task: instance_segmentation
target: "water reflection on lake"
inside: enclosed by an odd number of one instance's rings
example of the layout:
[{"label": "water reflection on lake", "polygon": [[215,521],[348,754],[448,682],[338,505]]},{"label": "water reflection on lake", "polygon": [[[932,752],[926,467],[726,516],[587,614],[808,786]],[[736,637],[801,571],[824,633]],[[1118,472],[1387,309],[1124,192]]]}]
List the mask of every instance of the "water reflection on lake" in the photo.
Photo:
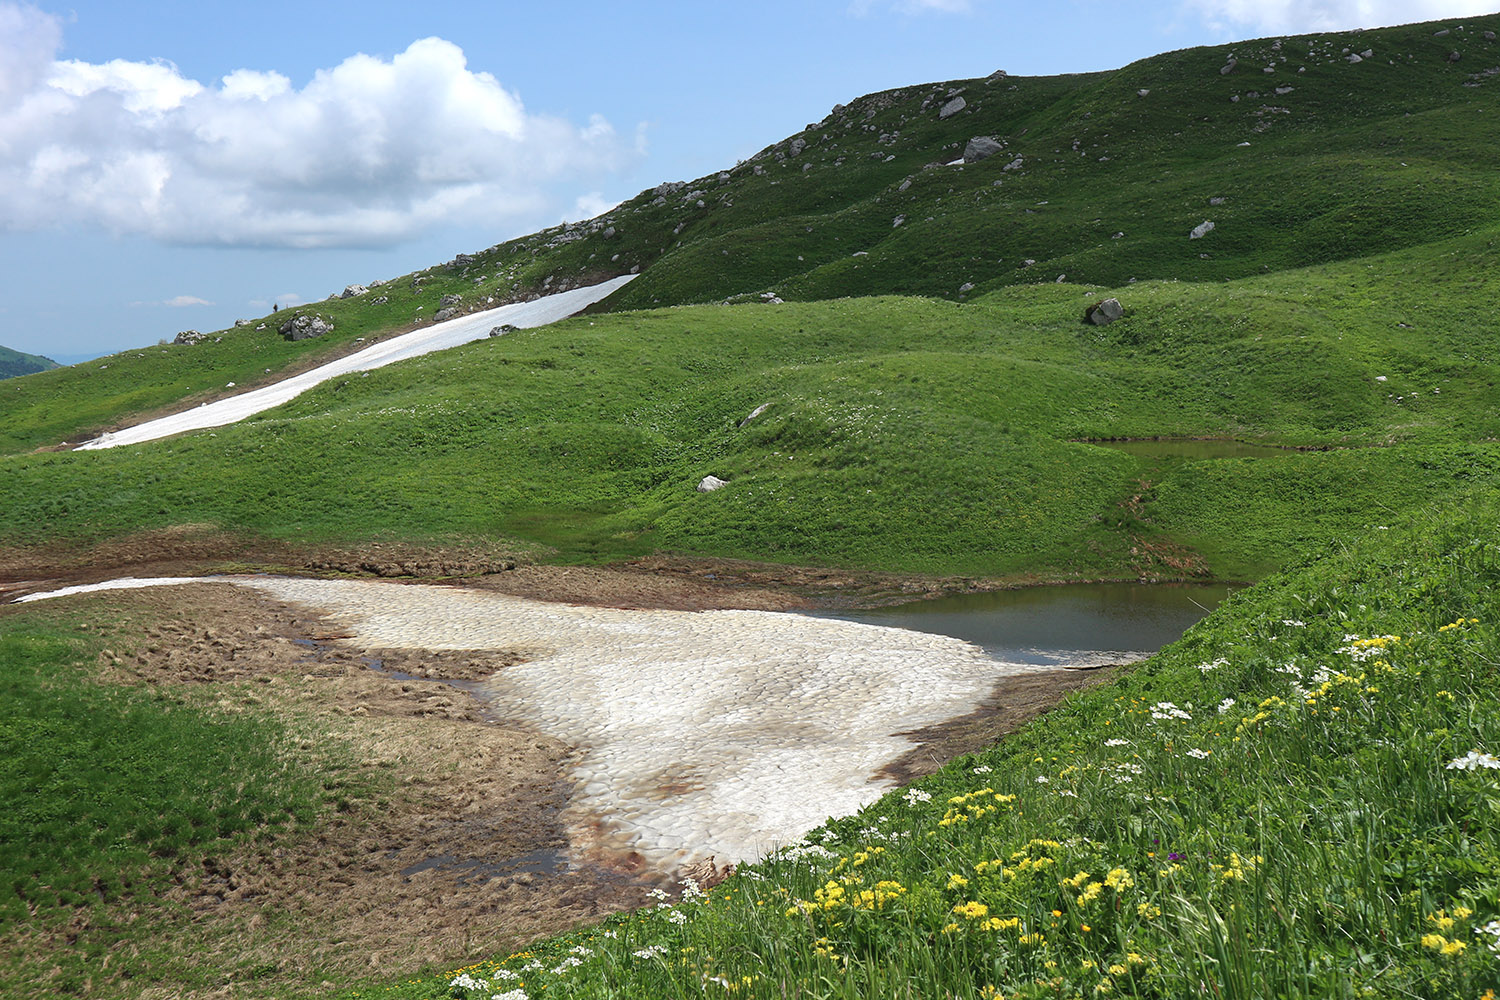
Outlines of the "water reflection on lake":
[{"label": "water reflection on lake", "polygon": [[1041,665],[1099,663],[1137,659],[1172,642],[1237,588],[1227,584],[1197,585],[1112,583],[1038,587],[949,597],[886,608],[838,613],[829,617],[953,636],[977,644],[1000,660]]}]

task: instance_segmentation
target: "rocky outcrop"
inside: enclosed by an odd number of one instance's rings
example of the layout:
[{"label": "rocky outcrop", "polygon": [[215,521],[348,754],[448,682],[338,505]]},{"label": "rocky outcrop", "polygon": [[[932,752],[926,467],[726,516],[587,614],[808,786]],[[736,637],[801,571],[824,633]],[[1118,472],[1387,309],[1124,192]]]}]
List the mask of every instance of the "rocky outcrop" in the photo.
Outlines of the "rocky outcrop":
[{"label": "rocky outcrop", "polygon": [[1120,302],[1114,298],[1108,298],[1089,306],[1085,313],[1085,320],[1099,326],[1107,325],[1123,316],[1123,308]]},{"label": "rocky outcrop", "polygon": [[940,120],[946,119],[964,110],[968,106],[966,101],[961,95],[948,101],[941,106],[938,116]]},{"label": "rocky outcrop", "polygon": [[367,294],[369,289],[366,285],[352,284],[345,287],[339,297],[342,299],[347,299]]},{"label": "rocky outcrop", "polygon": [[1004,147],[1001,143],[990,137],[984,136],[977,136],[968,140],[964,150],[963,159],[965,163],[974,163],[995,155],[1002,151]]},{"label": "rocky outcrop", "polygon": [[297,313],[287,320],[278,328],[278,332],[289,340],[298,341],[318,337],[330,332],[334,329],[332,322],[317,314]]},{"label": "rocky outcrop", "polygon": [[178,333],[172,342],[175,345],[183,345],[190,346],[195,345],[207,339],[207,335],[195,330],[187,330]]}]

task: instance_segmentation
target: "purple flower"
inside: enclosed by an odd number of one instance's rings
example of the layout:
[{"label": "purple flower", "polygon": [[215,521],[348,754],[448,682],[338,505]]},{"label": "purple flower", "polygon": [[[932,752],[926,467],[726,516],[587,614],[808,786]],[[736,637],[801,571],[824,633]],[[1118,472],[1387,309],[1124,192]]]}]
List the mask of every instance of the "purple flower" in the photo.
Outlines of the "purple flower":
[{"label": "purple flower", "polygon": [[1176,861],[1183,860],[1186,855],[1176,852],[1170,852],[1168,856],[1169,860]]}]

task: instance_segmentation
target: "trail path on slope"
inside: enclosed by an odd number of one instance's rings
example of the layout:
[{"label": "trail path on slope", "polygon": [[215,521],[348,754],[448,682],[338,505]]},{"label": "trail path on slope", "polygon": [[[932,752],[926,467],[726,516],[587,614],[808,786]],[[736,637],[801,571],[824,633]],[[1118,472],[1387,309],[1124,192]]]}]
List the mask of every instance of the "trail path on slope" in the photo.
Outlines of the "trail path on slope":
[{"label": "trail path on slope", "polygon": [[379,368],[392,363],[486,338],[490,329],[503,323],[519,328],[537,328],[563,319],[603,299],[636,276],[626,275],[599,284],[460,317],[390,339],[307,372],[261,388],[113,432],[80,444],[77,450],[93,450],[140,443],[188,431],[227,425],[282,404],[324,381],[342,375]]}]

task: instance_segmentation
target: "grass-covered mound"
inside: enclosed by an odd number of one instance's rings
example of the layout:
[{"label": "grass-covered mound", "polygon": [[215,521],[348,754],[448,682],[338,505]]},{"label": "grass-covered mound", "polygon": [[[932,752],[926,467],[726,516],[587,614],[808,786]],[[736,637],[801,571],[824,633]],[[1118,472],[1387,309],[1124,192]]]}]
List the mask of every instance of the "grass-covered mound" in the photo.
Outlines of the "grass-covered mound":
[{"label": "grass-covered mound", "polygon": [[994,997],[1309,998],[1397,996],[1477,999],[1500,984],[1500,690],[1495,621],[1500,612],[1500,503],[1486,495],[1443,511],[1424,509],[1402,530],[1369,532],[1236,596],[1165,651],[1106,686],[1090,690],[990,751],[956,760],[938,774],[829,825],[710,892],[533,946],[528,952],[361,996],[395,998],[480,997]]},{"label": "grass-covered mound", "polygon": [[[1002,289],[971,303],[892,297],[765,305],[690,307],[584,318],[497,338],[325,385],[245,423],[124,449],[0,457],[0,544],[91,541],[189,522],[281,539],[358,543],[373,538],[520,537],[556,546],[565,560],[610,560],[658,550],[921,573],[1064,578],[1207,575],[1252,579],[1338,532],[1391,522],[1406,507],[1494,477],[1500,421],[1494,329],[1470,322],[1500,284],[1488,233],[1379,257],[1220,284],[1144,282],[1118,289],[1127,315],[1103,329],[1082,322],[1082,310],[1106,291],[1053,284]],[[1237,438],[1299,448],[1271,457],[1155,464],[1080,440],[1155,436]],[[710,473],[730,483],[713,494],[694,489]]]}]

